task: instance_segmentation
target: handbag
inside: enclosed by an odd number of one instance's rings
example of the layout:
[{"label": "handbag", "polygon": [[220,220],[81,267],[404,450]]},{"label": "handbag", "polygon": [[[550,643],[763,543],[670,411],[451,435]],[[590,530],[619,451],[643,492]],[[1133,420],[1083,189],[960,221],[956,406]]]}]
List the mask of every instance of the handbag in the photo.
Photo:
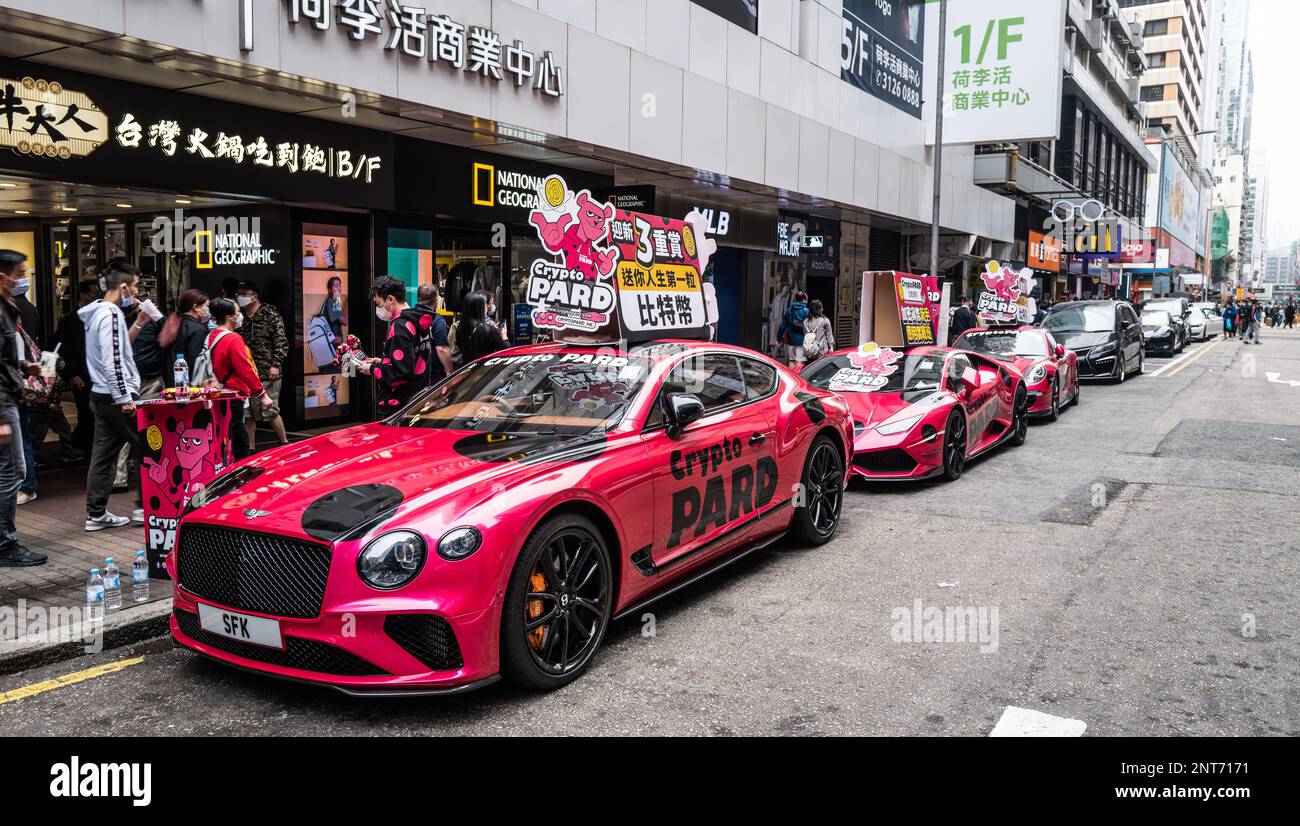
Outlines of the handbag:
[{"label": "handbag", "polygon": [[[59,403],[63,388],[62,381],[58,378],[48,379],[42,376],[25,375],[23,387],[23,404],[29,407],[48,407]],[[42,353],[36,343],[26,331],[19,321],[16,328],[22,337],[31,362],[40,362]]]}]

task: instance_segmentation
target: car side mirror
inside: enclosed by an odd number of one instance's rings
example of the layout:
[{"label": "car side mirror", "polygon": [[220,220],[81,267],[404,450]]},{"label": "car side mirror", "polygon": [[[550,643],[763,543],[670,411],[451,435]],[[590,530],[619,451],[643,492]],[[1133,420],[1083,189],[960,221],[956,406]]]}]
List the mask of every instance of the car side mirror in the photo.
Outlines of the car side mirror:
[{"label": "car side mirror", "polygon": [[961,379],[963,387],[968,394],[980,386],[980,381],[978,372],[973,368],[968,367],[963,372]]},{"label": "car side mirror", "polygon": [[704,416],[704,403],[694,394],[675,393],[668,396],[665,411],[668,425],[667,432],[670,438],[677,438],[685,427]]},{"label": "car side mirror", "polygon": [[1055,353],[1057,358],[1064,358],[1066,354],[1066,349],[1063,345],[1058,343],[1055,348]]}]

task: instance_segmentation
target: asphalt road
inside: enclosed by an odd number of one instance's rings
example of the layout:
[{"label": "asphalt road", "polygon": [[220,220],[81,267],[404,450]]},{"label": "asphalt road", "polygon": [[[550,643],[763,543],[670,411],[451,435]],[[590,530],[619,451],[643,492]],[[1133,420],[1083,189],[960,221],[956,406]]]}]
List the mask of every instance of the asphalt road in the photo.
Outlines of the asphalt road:
[{"label": "asphalt road", "polygon": [[[806,552],[779,544],[653,606],[654,636],[638,616],[614,625],[590,673],[572,686],[550,695],[528,695],[499,685],[456,698],[361,700],[234,671],[173,647],[165,640],[0,678],[0,734],[430,735],[435,734],[988,734],[1009,705],[1084,722],[1088,735],[1300,735],[1300,644],[1296,640],[1300,573],[1300,332],[1265,333],[1263,347],[1227,342],[1193,346],[1180,360],[1151,360],[1147,375],[1122,385],[1086,384],[1081,405],[1030,431],[1027,444],[974,462],[957,484],[850,488],[841,534],[826,547]],[[905,639],[917,600],[923,606],[983,609],[985,635],[931,642]],[[137,657],[141,662],[19,699],[9,692],[82,670]]]}]

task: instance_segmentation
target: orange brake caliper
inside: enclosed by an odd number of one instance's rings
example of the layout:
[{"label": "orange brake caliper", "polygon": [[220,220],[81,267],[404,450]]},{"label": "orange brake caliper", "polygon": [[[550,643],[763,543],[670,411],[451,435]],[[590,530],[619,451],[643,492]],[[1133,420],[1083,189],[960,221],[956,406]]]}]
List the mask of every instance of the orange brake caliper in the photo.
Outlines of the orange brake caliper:
[{"label": "orange brake caliper", "polygon": [[[529,620],[535,620],[543,615],[545,604],[543,600],[534,599],[527,601],[526,613]],[[540,650],[545,636],[546,627],[544,625],[536,628],[528,633],[528,642],[534,650]],[[534,592],[542,592],[546,590],[546,583],[544,575],[540,572],[534,572],[530,577],[530,589]]]}]

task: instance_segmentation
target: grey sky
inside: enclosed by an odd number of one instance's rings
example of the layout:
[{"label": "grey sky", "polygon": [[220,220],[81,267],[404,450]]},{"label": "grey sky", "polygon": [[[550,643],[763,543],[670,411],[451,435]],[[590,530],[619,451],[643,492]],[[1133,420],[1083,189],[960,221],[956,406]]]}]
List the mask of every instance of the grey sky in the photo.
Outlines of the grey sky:
[{"label": "grey sky", "polygon": [[1250,0],[1250,44],[1252,49],[1256,91],[1253,110],[1252,146],[1266,150],[1269,165],[1270,197],[1268,221],[1268,242],[1270,247],[1283,246],[1300,237],[1300,212],[1290,207],[1289,195],[1300,190],[1300,153],[1295,149],[1300,136],[1300,98],[1296,93],[1299,68],[1296,33],[1300,30],[1300,3],[1295,0]]}]

